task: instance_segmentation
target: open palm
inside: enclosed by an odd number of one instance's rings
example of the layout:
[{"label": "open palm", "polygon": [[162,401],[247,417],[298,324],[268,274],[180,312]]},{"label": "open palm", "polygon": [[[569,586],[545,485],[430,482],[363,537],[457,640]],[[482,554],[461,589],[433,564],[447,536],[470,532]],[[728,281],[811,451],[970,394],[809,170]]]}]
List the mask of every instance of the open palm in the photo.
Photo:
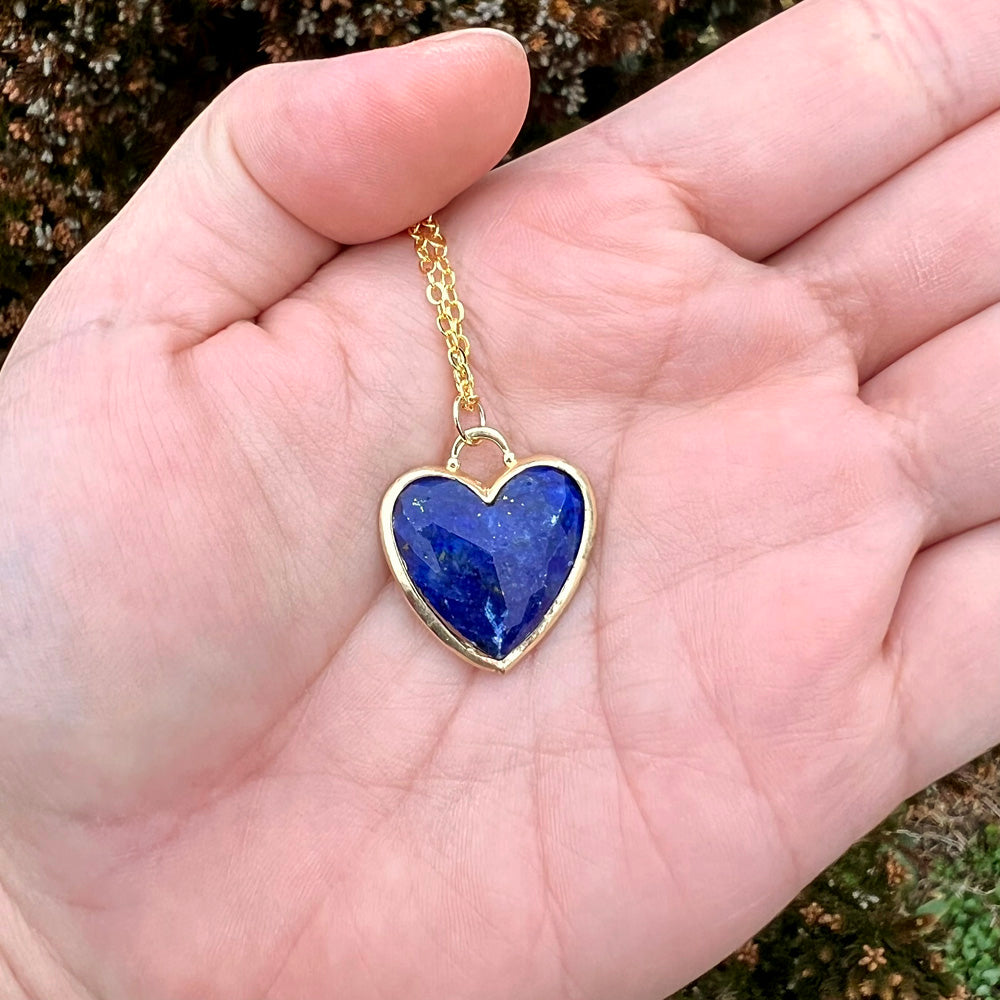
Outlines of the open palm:
[{"label": "open palm", "polygon": [[[0,661],[5,692],[0,709],[0,967],[26,996],[159,1000],[316,1000],[325,997],[657,999],[753,934],[793,893],[904,796],[1000,738],[1000,310],[1000,215],[994,185],[1000,137],[1000,15],[993,0],[969,0],[958,19],[944,0],[816,0],[795,9],[607,119],[480,179],[518,130],[528,84],[522,56],[499,36],[472,32],[415,47],[259,71],[239,82],[196,123],[125,212],[63,273],[31,318],[0,380]],[[440,215],[466,307],[479,389],[519,457],[545,451],[574,461],[593,481],[600,520],[591,566],[572,605],[551,635],[506,678],[472,670],[447,653],[408,610],[380,555],[374,517],[385,485],[409,467],[443,462],[450,444],[450,377],[405,226],[450,201]],[[465,455],[490,477],[486,448]]]}]

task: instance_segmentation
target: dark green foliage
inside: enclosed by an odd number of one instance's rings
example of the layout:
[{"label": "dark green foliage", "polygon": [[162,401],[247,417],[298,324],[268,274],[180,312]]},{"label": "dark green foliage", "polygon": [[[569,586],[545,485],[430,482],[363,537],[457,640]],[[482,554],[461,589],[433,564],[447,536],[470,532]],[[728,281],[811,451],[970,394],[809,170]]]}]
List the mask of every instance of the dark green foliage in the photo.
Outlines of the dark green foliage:
[{"label": "dark green foliage", "polygon": [[982,830],[957,857],[936,862],[927,881],[931,896],[917,912],[936,920],[946,935],[943,950],[946,966],[960,978],[974,997],[994,997],[1000,995],[1000,827],[992,824]]},{"label": "dark green foliage", "polygon": [[3,100],[0,106],[0,336],[11,336],[58,269],[121,207],[203,103],[235,75],[259,60],[255,33],[233,29],[222,59],[212,58],[214,43],[227,33],[209,3],[173,3],[169,5],[139,0],[126,4],[110,0],[24,2],[0,3],[0,78]]},{"label": "dark green foliage", "polygon": [[944,939],[942,927],[917,910],[916,860],[903,851],[893,822],[864,839],[804,891],[783,913],[731,958],[674,998],[680,1000],[855,1000],[871,996],[880,1000],[929,1000],[957,995],[957,980],[947,971],[938,953]]},{"label": "dark green foliage", "polygon": [[856,845],[802,893],[790,906],[743,948],[672,1000],[860,1000],[869,996],[881,1000],[969,1000],[972,996],[1000,998],[998,939],[1000,935],[1000,830],[995,821],[1000,812],[1000,751],[993,751],[918,795],[888,821]]},{"label": "dark green foliage", "polygon": [[491,25],[515,34],[526,47],[534,78],[532,108],[515,153],[546,141],[608,111],[740,31],[791,4],[789,0],[599,0],[365,0],[89,0],[0,0],[0,359],[30,308],[63,264],[116,213],[194,115],[235,76],[262,62],[335,55],[363,48],[398,44],[422,35],[464,26]]}]

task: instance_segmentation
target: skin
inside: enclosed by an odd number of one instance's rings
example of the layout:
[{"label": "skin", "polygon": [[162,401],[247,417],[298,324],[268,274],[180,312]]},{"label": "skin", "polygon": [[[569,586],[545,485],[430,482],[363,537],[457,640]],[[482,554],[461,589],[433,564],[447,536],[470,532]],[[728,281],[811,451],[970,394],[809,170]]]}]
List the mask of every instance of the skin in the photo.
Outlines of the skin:
[{"label": "skin", "polygon": [[[1000,11],[993,0],[967,0],[959,17],[948,0],[808,0],[598,124],[489,174],[520,126],[529,84],[522,53],[499,35],[474,31],[406,48],[257,71],[230,88],[194,125],[128,207],[56,281],[32,315],[0,378],[0,994],[51,1000],[318,1000],[322,998],[657,1000],[739,946],[810,879],[905,796],[1000,740],[1000,272],[996,161],[1000,146]],[[472,670],[437,644],[390,583],[374,521],[383,489],[408,467],[443,462],[450,444],[450,377],[405,226],[438,208],[467,310],[473,362],[489,415],[521,456],[548,451],[581,466],[595,485],[599,522],[592,563],[571,606],[547,639],[506,678]],[[502,466],[491,446],[468,452],[468,470],[490,479]]]}]

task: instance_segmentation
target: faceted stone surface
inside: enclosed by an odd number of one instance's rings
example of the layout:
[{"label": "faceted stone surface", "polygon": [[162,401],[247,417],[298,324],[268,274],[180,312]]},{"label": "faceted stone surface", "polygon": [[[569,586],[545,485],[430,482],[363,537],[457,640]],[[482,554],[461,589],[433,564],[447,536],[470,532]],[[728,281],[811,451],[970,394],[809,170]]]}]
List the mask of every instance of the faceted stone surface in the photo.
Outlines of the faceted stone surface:
[{"label": "faceted stone surface", "polygon": [[511,478],[492,504],[487,504],[464,483],[441,476],[429,476],[413,481],[402,490],[393,508],[392,524],[396,545],[416,589],[451,629],[488,656],[501,660],[534,630],[554,602],[568,576],[581,545],[584,516],[583,496],[579,484],[562,470],[549,466],[530,467]]}]

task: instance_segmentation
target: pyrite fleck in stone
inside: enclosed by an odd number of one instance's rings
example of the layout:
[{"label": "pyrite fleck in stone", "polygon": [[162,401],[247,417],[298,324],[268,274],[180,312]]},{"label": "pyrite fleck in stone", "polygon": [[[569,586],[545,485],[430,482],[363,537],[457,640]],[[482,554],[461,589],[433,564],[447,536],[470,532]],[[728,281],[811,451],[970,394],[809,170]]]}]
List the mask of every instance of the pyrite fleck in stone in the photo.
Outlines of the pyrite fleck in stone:
[{"label": "pyrite fleck in stone", "polygon": [[557,598],[580,550],[584,521],[584,501],[579,484],[567,473],[550,465],[532,466],[513,476],[489,505],[464,483],[442,476],[425,476],[410,483],[400,492],[391,514],[394,540],[414,587],[450,629],[486,655],[501,660],[533,632]]}]

